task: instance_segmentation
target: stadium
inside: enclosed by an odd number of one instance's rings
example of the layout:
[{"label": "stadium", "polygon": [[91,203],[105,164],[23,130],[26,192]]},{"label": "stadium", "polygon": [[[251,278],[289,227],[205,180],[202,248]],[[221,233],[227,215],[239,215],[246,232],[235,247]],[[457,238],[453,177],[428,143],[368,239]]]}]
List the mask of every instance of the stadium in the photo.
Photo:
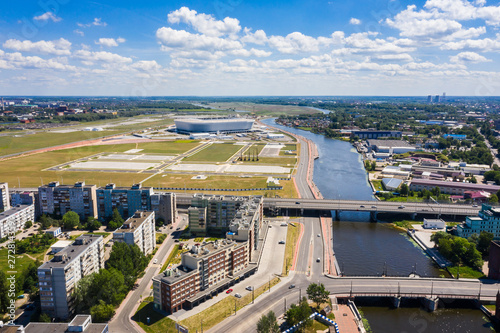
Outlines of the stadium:
[{"label": "stadium", "polygon": [[200,118],[194,118],[190,119],[175,119],[176,131],[179,133],[183,133],[187,134],[194,133],[231,133],[250,132],[255,121],[250,119],[234,118],[212,118],[208,119]]}]

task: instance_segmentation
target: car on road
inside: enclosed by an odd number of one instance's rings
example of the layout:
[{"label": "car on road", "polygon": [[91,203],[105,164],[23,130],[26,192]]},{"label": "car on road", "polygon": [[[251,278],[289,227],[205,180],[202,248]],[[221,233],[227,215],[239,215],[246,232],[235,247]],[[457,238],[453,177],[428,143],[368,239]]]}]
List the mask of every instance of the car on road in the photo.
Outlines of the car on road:
[{"label": "car on road", "polygon": [[295,202],[295,204],[300,204],[300,202]]},{"label": "car on road", "polygon": [[228,294],[232,292],[234,290],[232,289],[228,289],[226,292],[226,294]]},{"label": "car on road", "polygon": [[321,235],[319,234],[317,234],[317,237],[321,237]]},{"label": "car on road", "polygon": [[372,205],[371,208],[378,208],[374,205]]},{"label": "car on road", "polygon": [[154,262],[152,263],[157,264],[158,260],[159,259],[154,259]]},{"label": "car on road", "polygon": [[475,204],[471,207],[479,207],[477,206],[479,205]]},{"label": "car on road", "polygon": [[405,207],[406,206],[402,205],[397,208],[399,209],[404,209]]},{"label": "car on road", "polygon": [[289,287],[289,289],[291,289],[295,288],[295,285],[293,284],[292,283]]},{"label": "car on road", "polygon": [[241,298],[242,297],[241,294],[237,293],[234,295],[236,298]]},{"label": "car on road", "polygon": [[245,289],[249,291],[253,291],[254,288],[251,286],[247,286]]},{"label": "car on road", "polygon": [[365,208],[365,206],[364,205],[360,205],[360,208]]},{"label": "car on road", "polygon": [[176,229],[176,230],[180,230],[180,227],[179,227],[177,228]]},{"label": "car on road", "polygon": [[288,225],[285,221],[284,223],[279,224],[282,226],[287,226]]},{"label": "car on road", "polygon": [[316,262],[320,262],[321,260],[322,259],[318,258],[317,257]]},{"label": "car on road", "polygon": [[284,240],[280,240],[279,243],[280,244],[285,244],[285,241]]},{"label": "car on road", "polygon": [[23,294],[20,295],[16,298],[20,299],[24,299],[25,297],[25,295]]}]

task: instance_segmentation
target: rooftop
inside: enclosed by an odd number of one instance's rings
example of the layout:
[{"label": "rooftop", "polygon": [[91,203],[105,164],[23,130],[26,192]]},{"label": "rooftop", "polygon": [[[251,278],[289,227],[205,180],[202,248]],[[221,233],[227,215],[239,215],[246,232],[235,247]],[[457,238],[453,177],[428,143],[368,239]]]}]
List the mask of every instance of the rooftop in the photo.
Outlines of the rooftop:
[{"label": "rooftop", "polygon": [[[32,322],[27,325],[25,329],[25,333],[64,333],[68,332],[68,328],[69,324],[67,323],[36,323]],[[85,333],[102,333],[106,331],[108,325],[104,323],[100,324],[96,323],[92,323],[84,330],[80,332]]]},{"label": "rooftop", "polygon": [[492,191],[496,192],[500,190],[500,186],[494,185],[476,184],[472,183],[452,182],[432,180],[422,179],[413,179],[411,182],[412,185],[423,185],[432,186],[449,187],[460,188],[465,189],[480,190],[491,192]]},{"label": "rooftop", "polygon": [[388,147],[392,148],[397,147],[401,147],[414,148],[416,147],[403,140],[383,140],[373,139],[369,139],[368,138],[367,143],[369,146]]},{"label": "rooftop", "polygon": [[46,262],[39,267],[39,270],[42,269],[62,268],[66,266],[73,260],[86,250],[90,245],[103,239],[101,235],[82,235],[76,239],[73,243],[62,250],[55,255],[51,260]]},{"label": "rooftop", "polygon": [[153,213],[152,211],[138,211],[131,217],[124,222],[123,227],[119,231],[125,233],[129,232],[133,232],[143,224]]},{"label": "rooftop", "polygon": [[2,220],[11,216],[21,211],[30,207],[33,207],[33,205],[18,205],[14,207],[10,207],[12,208],[1,213],[0,214],[0,220]]}]

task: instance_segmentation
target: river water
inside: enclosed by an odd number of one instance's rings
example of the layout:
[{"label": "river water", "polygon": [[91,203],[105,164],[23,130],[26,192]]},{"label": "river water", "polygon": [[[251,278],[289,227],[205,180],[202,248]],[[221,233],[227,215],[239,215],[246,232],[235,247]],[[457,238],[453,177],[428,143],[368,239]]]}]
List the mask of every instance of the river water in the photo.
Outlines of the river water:
[{"label": "river water", "polygon": [[[340,221],[333,222],[333,247],[340,266],[345,275],[380,275],[385,271],[389,275],[407,275],[414,272],[422,276],[441,276],[445,273],[439,271],[425,253],[402,232],[385,223],[369,223],[369,213],[343,212],[340,216]],[[275,123],[273,119],[265,119],[263,123],[274,126],[310,139],[316,144],[320,158],[315,161],[313,180],[325,198],[336,199],[375,200],[360,156],[349,142],[334,140],[309,132],[282,126]],[[431,314],[422,309],[418,303],[413,302],[407,307],[393,309],[381,300],[374,304],[362,304],[361,308],[369,322],[374,333],[429,333],[468,332],[473,333],[492,332],[481,311],[467,308],[442,308]]]}]

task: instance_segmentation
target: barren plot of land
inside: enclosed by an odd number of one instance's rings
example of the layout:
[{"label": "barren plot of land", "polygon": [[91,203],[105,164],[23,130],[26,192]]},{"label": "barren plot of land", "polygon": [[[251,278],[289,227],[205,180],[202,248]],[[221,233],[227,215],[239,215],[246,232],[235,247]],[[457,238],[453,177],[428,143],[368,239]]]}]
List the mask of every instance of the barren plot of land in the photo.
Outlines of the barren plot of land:
[{"label": "barren plot of land", "polygon": [[173,171],[184,171],[188,172],[192,171],[209,172],[216,172],[223,167],[219,165],[209,164],[176,164],[171,166],[170,166],[166,169],[169,169]]},{"label": "barren plot of land", "polygon": [[213,144],[188,157],[184,158],[184,161],[215,162],[223,162],[227,160],[243,147],[239,145],[235,145],[232,143],[224,143],[220,144]]},{"label": "barren plot of land", "polygon": [[275,157],[279,156],[280,152],[280,150],[285,146],[281,144],[267,144],[261,151],[259,155],[261,157]]},{"label": "barren plot of land", "polygon": [[171,160],[175,157],[173,156],[155,155],[142,155],[140,156],[139,156],[134,160],[139,161],[137,160],[146,161],[166,161]]},{"label": "barren plot of land", "polygon": [[131,160],[135,159],[140,156],[139,155],[135,155],[119,154],[109,154],[111,155],[107,155],[99,156],[99,159],[106,160]]},{"label": "barren plot of land", "polygon": [[105,170],[143,170],[154,167],[160,164],[156,163],[151,163],[129,162],[114,162],[108,161],[110,162],[102,161],[88,161],[86,162],[71,164],[70,169],[82,169]]},{"label": "barren plot of land", "polygon": [[143,149],[130,149],[130,150],[123,152],[127,154],[132,154],[141,152]]},{"label": "barren plot of land", "polygon": [[249,165],[229,165],[225,171],[231,173],[255,173],[278,174],[289,174],[292,169],[278,166]]}]

